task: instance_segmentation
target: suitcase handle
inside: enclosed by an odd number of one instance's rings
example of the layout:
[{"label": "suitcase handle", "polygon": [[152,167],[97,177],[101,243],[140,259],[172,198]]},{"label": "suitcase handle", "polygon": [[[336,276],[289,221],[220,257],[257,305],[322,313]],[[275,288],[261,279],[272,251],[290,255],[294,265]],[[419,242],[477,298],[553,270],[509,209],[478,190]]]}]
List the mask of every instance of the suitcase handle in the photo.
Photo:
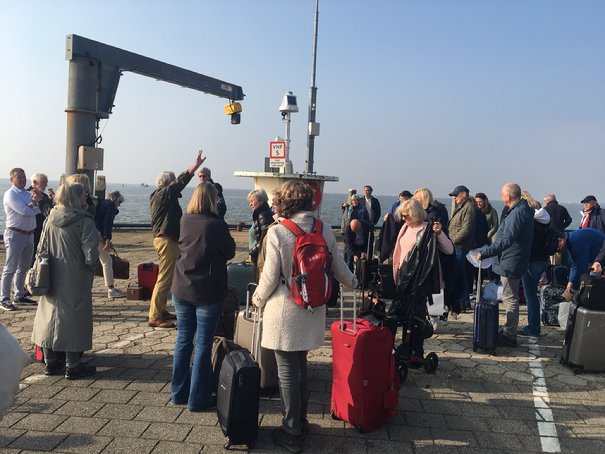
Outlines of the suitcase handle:
[{"label": "suitcase handle", "polygon": [[255,308],[251,303],[251,298],[254,290],[259,285],[253,282],[249,282],[246,287],[246,306],[244,315],[252,318],[253,323],[252,327],[251,354],[257,362],[260,356],[261,325],[262,319],[260,308]]},{"label": "suitcase handle", "polygon": [[[339,330],[344,332],[344,294],[343,290],[344,286],[340,283],[340,319]],[[353,333],[356,333],[357,329],[357,319],[356,315],[357,297],[357,292],[358,291],[354,290],[353,297]]]},{"label": "suitcase handle", "polygon": [[478,264],[479,265],[478,270],[477,287],[476,304],[478,304],[481,300],[481,285],[482,279],[481,281],[482,265],[482,261],[483,260],[479,259]]}]

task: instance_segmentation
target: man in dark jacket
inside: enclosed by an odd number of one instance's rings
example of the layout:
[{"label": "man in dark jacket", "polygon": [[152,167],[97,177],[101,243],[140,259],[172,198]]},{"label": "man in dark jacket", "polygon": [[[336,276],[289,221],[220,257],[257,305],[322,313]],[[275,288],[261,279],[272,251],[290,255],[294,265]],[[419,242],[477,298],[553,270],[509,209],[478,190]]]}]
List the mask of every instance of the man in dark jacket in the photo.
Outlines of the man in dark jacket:
[{"label": "man in dark jacket", "polygon": [[502,187],[500,194],[503,202],[508,209],[506,215],[502,220],[493,244],[482,247],[477,255],[478,259],[494,257],[492,266],[494,271],[501,276],[503,288],[503,301],[506,311],[506,322],[498,339],[498,345],[509,347],[516,347],[517,343],[516,338],[519,319],[519,289],[521,278],[528,267],[533,236],[533,228],[534,210],[530,208],[526,201],[521,199],[521,190],[518,184],[508,183]]},{"label": "man in dark jacket", "polygon": [[355,263],[357,263],[359,259],[365,258],[368,244],[368,240],[369,226],[354,218],[345,228],[343,235],[344,239],[344,258],[350,270],[353,272]]},{"label": "man in dark jacket", "polygon": [[594,260],[594,262],[591,268],[592,271],[596,273],[602,274],[603,272],[603,265],[605,265],[605,239],[597,257]]},{"label": "man in dark jacket", "polygon": [[582,274],[587,273],[590,266],[597,261],[600,251],[605,241],[605,232],[591,228],[584,228],[572,232],[566,233],[564,238],[559,239],[559,250],[567,248],[571,260],[571,264],[569,276],[569,281],[563,294],[564,298],[569,302],[573,298],[573,294],[579,289]]},{"label": "man in dark jacket", "polygon": [[363,201],[365,207],[368,212],[370,220],[372,226],[376,226],[380,218],[381,212],[381,207],[379,202],[376,198],[372,196],[373,190],[372,186],[366,185],[364,188],[364,197]]},{"label": "man in dark jacket", "polygon": [[587,228],[593,228],[605,232],[605,212],[600,207],[595,196],[589,195],[580,201],[584,206],[580,229]]},{"label": "man in dark jacket", "polygon": [[153,246],[159,257],[159,274],[151,298],[148,323],[149,327],[168,328],[174,328],[175,324],[169,320],[176,319],[175,315],[166,310],[167,298],[172,284],[176,260],[180,253],[178,244],[182,211],[178,199],[182,197],[182,191],[190,181],[199,167],[205,159],[200,148],[194,162],[187,170],[176,177],[173,172],[163,172],[159,174],[156,180],[157,189],[150,195],[151,224],[154,237]]},{"label": "man in dark jacket", "polygon": [[224,220],[227,209],[226,203],[224,198],[222,185],[219,183],[214,181],[211,177],[211,171],[208,167],[204,167],[199,171],[198,176],[200,183],[209,182],[213,184],[216,188],[218,192],[218,199],[217,203],[218,213],[219,217]]},{"label": "man in dark jacket", "polygon": [[555,194],[548,194],[544,199],[545,204],[544,208],[550,216],[550,221],[549,226],[558,232],[562,232],[571,224],[572,220],[571,216],[566,208],[558,204]]}]

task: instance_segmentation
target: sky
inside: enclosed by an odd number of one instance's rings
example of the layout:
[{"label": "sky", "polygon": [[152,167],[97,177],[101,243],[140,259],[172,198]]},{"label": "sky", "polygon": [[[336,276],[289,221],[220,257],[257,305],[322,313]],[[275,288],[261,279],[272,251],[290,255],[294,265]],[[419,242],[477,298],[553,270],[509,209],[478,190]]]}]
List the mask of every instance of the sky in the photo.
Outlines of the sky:
[{"label": "sky", "polygon": [[[539,199],[553,191],[562,202],[577,202],[589,193],[605,202],[605,2],[601,0],[320,0],[317,63],[317,120],[321,126],[315,145],[314,169],[319,175],[338,176],[339,182],[326,183],[325,192],[337,193],[371,184],[376,194],[397,195],[401,190],[429,187],[437,198],[445,196],[456,186],[464,183],[472,193],[482,191],[495,200],[503,183],[516,182]],[[28,175],[40,170],[56,181],[65,169],[66,116],[68,63],[65,59],[65,35],[75,34],[242,86],[245,94],[241,125],[232,125],[223,111],[225,99],[126,72],[121,76],[112,116],[99,124],[105,154],[103,175],[112,183],[154,183],[156,175],[165,169],[180,172],[192,164],[197,149],[203,148],[214,178],[227,188],[253,188],[253,179],[233,176],[234,171],[262,171],[271,140],[286,133],[278,108],[286,90],[296,94],[300,111],[292,114],[290,158],[297,173],[304,170],[306,155],[307,108],[311,83],[314,0],[185,0],[26,1],[0,0],[0,93],[0,172],[5,179],[12,167],[23,167]]]}]

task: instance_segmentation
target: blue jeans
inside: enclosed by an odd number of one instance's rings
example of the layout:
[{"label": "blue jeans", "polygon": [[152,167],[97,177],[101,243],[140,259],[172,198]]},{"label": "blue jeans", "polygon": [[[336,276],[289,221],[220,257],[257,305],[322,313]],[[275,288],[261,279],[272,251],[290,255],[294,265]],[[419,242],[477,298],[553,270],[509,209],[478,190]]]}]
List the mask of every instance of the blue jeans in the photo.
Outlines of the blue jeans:
[{"label": "blue jeans", "polygon": [[[202,411],[214,405],[216,400],[212,395],[214,379],[211,361],[211,353],[213,338],[224,304],[224,298],[212,304],[194,305],[173,295],[173,304],[176,310],[178,330],[174,352],[172,381],[171,388],[172,402],[176,404],[187,403],[189,411]],[[193,351],[193,364],[190,371],[190,363]]]},{"label": "blue jeans", "polygon": [[547,265],[547,262],[539,261],[531,261],[522,278],[522,283],[525,294],[527,306],[528,325],[525,330],[526,334],[532,336],[540,336],[540,305],[537,290],[537,286],[540,278],[546,269]]}]

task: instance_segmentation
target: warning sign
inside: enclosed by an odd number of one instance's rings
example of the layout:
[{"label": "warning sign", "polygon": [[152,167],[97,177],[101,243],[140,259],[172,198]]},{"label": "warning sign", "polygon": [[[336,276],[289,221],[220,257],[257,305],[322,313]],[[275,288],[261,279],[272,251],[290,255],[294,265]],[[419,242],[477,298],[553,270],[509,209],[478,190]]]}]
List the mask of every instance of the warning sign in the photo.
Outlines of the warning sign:
[{"label": "warning sign", "polygon": [[270,167],[284,167],[286,160],[286,141],[270,141]]}]

